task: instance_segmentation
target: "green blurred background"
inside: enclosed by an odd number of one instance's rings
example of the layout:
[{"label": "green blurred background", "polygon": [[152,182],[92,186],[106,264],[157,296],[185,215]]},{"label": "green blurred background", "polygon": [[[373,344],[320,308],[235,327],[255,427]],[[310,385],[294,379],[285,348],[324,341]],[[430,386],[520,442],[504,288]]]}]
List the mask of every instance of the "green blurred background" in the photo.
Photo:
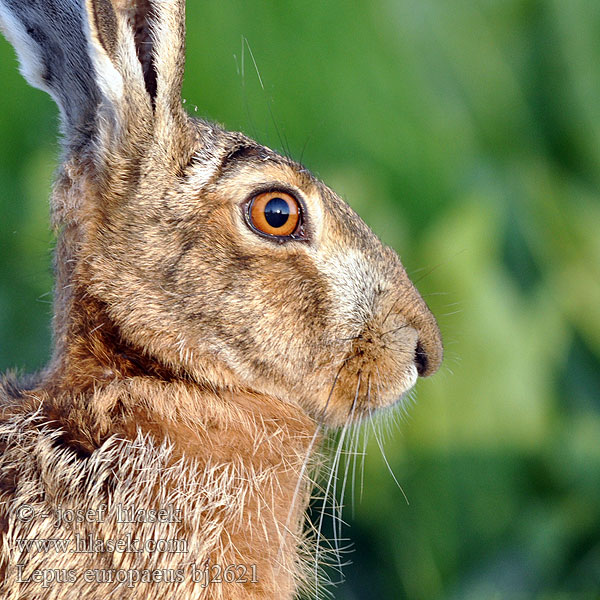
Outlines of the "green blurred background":
[{"label": "green blurred background", "polygon": [[[600,3],[594,0],[385,0],[292,2],[188,0],[188,65],[184,93],[190,111],[243,131],[299,159],[342,194],[384,240],[395,247],[439,320],[445,340],[446,360],[439,374],[418,384],[417,401],[399,426],[388,428],[384,449],[410,504],[393,481],[372,434],[367,450],[362,500],[347,498],[345,535],[355,543],[345,581],[333,591],[338,599],[600,599]],[[58,154],[55,105],[41,92],[28,88],[18,74],[10,46],[0,38],[0,320],[0,369],[36,370],[48,359],[51,291],[48,197]],[[255,70],[249,48],[256,59],[264,91]]]}]

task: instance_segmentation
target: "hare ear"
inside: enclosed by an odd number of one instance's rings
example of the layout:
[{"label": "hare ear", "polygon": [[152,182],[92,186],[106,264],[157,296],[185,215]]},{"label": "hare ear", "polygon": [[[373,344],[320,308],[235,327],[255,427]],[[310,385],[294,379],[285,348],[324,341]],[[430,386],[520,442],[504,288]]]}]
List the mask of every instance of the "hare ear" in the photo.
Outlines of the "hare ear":
[{"label": "hare ear", "polygon": [[[102,54],[96,46],[101,46],[123,77],[126,87],[139,84],[139,67],[141,66],[142,80],[145,91],[150,100],[157,128],[171,125],[173,118],[178,119],[184,115],[181,103],[181,92],[185,62],[185,0],[86,0],[92,43],[91,52],[99,58]],[[100,75],[108,69],[98,63],[97,70]],[[135,58],[131,53],[135,48]]]},{"label": "hare ear", "polygon": [[54,98],[60,109],[67,153],[80,148],[93,137],[96,152],[124,150],[124,145],[140,149],[139,139],[156,139],[157,134],[167,140],[175,121],[184,117],[180,99],[184,62],[184,0],[20,0],[0,0],[0,26],[15,48],[21,64],[21,71],[30,84],[46,91]]},{"label": "hare ear", "polygon": [[[42,3],[20,0],[0,0],[0,27],[15,49],[19,59],[23,76],[33,86],[48,92],[57,103],[61,112],[63,129],[66,135],[90,123],[100,99],[88,50],[88,43],[84,33],[84,14],[75,1],[62,0],[52,1],[42,7]],[[84,132],[80,130],[82,135],[90,134],[89,130]]]},{"label": "hare ear", "polygon": [[136,45],[143,66],[147,89],[153,101],[157,120],[167,123],[173,117],[180,117],[183,113],[181,102],[181,93],[185,64],[185,0],[134,0],[135,8],[135,23]]}]

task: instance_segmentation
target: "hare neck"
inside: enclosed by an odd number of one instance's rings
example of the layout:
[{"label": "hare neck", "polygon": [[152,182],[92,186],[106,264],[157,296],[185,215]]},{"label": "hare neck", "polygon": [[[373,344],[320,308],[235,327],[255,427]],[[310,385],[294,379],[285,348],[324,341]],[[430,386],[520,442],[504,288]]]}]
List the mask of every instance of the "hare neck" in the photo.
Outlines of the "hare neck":
[{"label": "hare neck", "polygon": [[[73,395],[40,388],[31,392],[30,397],[42,400],[49,425],[61,430],[61,453],[67,446],[81,456],[81,468],[95,469],[106,463],[106,473],[91,476],[113,478],[120,484],[119,498],[126,498],[136,509],[159,510],[170,506],[179,511],[183,521],[176,537],[185,539],[190,551],[182,560],[200,570],[209,565],[218,565],[223,570],[230,565],[256,572],[257,584],[244,589],[258,591],[243,598],[291,598],[307,571],[306,543],[303,539],[303,524],[320,437],[315,423],[290,403],[240,390],[210,391],[186,381],[168,382],[149,377],[132,377],[115,381],[84,394]],[[149,556],[154,568],[173,567],[173,556],[158,554]],[[108,485],[97,500],[110,506],[122,501],[111,497],[113,487]],[[152,531],[153,538],[172,538],[172,524]],[[133,534],[147,537],[146,523],[134,526]]]},{"label": "hare neck", "polygon": [[[151,380],[133,378],[127,386],[130,402],[138,407],[146,401],[151,408],[138,409],[129,427],[134,426],[158,441],[168,439],[173,445],[173,459],[186,461],[191,468],[189,483],[196,485],[201,496],[212,495],[204,510],[188,511],[186,529],[191,532],[213,531],[211,549],[194,559],[197,564],[208,563],[225,568],[229,565],[240,565],[255,572],[264,597],[291,598],[305,573],[306,562],[301,559],[299,551],[307,552],[302,533],[305,513],[311,490],[310,476],[314,468],[320,434],[313,421],[297,408],[279,400],[241,391],[207,392],[188,382],[157,383]],[[165,505],[172,490],[166,490],[154,503]],[[176,485],[179,490],[183,482],[177,480]]]}]

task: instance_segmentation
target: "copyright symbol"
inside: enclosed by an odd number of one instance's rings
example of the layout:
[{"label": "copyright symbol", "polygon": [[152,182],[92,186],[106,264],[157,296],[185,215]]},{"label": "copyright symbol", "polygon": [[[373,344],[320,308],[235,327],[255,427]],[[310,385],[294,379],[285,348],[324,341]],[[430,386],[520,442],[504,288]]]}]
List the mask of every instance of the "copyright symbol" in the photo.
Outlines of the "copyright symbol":
[{"label": "copyright symbol", "polygon": [[16,511],[16,517],[19,521],[27,523],[32,521],[35,515],[35,509],[31,506],[26,504],[19,507]]}]

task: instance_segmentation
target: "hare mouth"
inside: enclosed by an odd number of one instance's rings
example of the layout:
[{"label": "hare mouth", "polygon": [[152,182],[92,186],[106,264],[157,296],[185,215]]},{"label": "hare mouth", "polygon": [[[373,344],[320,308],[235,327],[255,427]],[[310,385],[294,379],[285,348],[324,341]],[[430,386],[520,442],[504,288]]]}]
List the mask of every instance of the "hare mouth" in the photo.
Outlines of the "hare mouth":
[{"label": "hare mouth", "polygon": [[348,422],[358,421],[380,410],[403,404],[407,395],[416,383],[419,375],[418,352],[418,332],[408,324],[396,329],[392,338],[376,329],[367,327],[353,339],[351,348],[342,362],[324,401],[323,413],[326,421],[333,425],[342,425]]}]

